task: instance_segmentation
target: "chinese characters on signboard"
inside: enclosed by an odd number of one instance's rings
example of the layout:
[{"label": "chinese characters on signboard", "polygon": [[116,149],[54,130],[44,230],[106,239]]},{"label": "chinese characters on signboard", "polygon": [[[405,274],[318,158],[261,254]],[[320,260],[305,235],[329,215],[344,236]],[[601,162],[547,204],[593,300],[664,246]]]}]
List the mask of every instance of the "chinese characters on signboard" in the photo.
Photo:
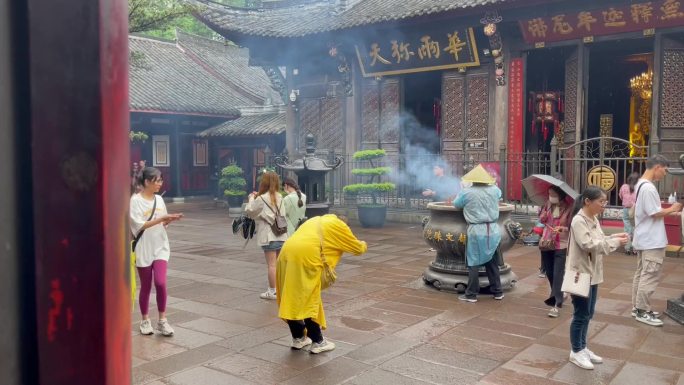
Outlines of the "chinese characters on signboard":
[{"label": "chinese characters on signboard", "polygon": [[473,66],[479,66],[479,59],[474,34],[472,28],[449,28],[445,26],[428,30],[423,30],[380,33],[370,37],[364,42],[356,45],[356,52],[362,72],[364,77],[388,75]]},{"label": "chinese characters on signboard", "polygon": [[659,0],[622,6],[608,7],[595,10],[588,10],[577,12],[560,13],[549,17],[539,17],[520,21],[520,26],[526,42],[531,44],[541,42],[548,42],[584,38],[594,36],[636,31],[647,31],[659,28],[678,26],[684,25],[684,5],[679,0]]}]

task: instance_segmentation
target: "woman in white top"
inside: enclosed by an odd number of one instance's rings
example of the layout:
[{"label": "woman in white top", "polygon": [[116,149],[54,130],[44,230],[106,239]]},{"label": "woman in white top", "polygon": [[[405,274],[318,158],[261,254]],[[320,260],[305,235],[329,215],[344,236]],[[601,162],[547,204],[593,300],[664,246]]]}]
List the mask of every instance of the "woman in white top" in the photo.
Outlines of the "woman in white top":
[{"label": "woman in white top", "polygon": [[305,219],[306,201],[306,195],[302,193],[298,184],[291,178],[285,178],[283,182],[283,190],[289,194],[283,199],[283,205],[288,226],[288,236],[291,236],[294,232],[300,220]]},{"label": "woman in white top", "polygon": [[249,195],[249,199],[245,209],[246,214],[256,222],[256,238],[258,243],[264,252],[268,268],[268,289],[259,296],[263,299],[276,300],[276,263],[278,254],[283,244],[288,237],[287,232],[278,235],[273,232],[271,225],[275,223],[277,214],[284,215],[284,211],[282,205],[283,199],[279,191],[280,182],[279,177],[275,172],[266,172],[262,175],[258,192],[253,192]]},{"label": "woman in white top", "polygon": [[603,282],[603,257],[621,246],[626,244],[629,238],[628,233],[623,233],[606,236],[603,232],[597,217],[603,212],[607,203],[606,193],[598,187],[589,186],[575,202],[575,214],[571,222],[568,249],[565,270],[571,270],[590,275],[590,288],[588,297],[583,297],[576,295],[571,295],[572,301],[574,307],[573,318],[570,325],[570,335],[571,349],[569,361],[584,369],[594,369],[594,364],[603,362],[602,358],[587,348],[587,338],[590,321],[593,317],[598,293],[598,285]]},{"label": "woman in white top", "polygon": [[139,183],[143,190],[130,197],[130,229],[134,237],[143,232],[135,246],[136,264],[141,283],[139,298],[139,304],[142,316],[140,331],[142,335],[150,335],[154,333],[149,316],[149,299],[151,291],[152,281],[154,280],[159,318],[157,329],[165,336],[173,335],[174,331],[166,320],[165,313],[167,296],[166,291],[166,274],[170,251],[168,236],[165,228],[170,223],[181,218],[184,214],[168,214],[163,198],[157,196],[163,182],[161,173],[158,169],[151,167],[146,167],[142,171]]}]

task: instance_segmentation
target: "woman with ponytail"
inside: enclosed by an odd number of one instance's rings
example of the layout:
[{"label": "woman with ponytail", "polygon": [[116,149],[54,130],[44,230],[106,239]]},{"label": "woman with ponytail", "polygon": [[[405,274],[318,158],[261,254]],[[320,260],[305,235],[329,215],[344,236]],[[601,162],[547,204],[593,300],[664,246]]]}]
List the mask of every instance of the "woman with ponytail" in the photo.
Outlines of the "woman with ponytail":
[{"label": "woman with ponytail", "polygon": [[588,186],[575,202],[573,217],[571,221],[568,250],[565,269],[587,274],[591,277],[588,297],[571,294],[572,302],[574,307],[573,316],[570,326],[570,337],[571,349],[569,361],[583,369],[594,369],[594,364],[602,363],[603,359],[587,348],[587,338],[590,321],[593,317],[598,294],[598,287],[603,281],[603,257],[628,242],[629,236],[626,232],[609,236],[603,233],[598,218],[604,212],[607,202],[606,192],[595,186]]},{"label": "woman with ponytail", "polygon": [[184,214],[168,214],[163,198],[158,193],[163,183],[162,174],[158,169],[151,167],[143,167],[140,173],[139,184],[142,190],[130,197],[130,230],[134,238],[132,250],[135,255],[135,263],[141,283],[139,302],[142,318],[140,325],[140,332],[144,335],[153,335],[154,331],[149,315],[149,299],[153,282],[156,290],[156,301],[159,318],[156,329],[164,336],[171,336],[175,332],[166,319],[167,287],[167,268],[170,257],[170,247],[166,228],[169,224],[182,218]]},{"label": "woman with ponytail", "polygon": [[306,202],[306,195],[302,193],[297,183],[290,177],[284,179],[283,186],[283,190],[289,194],[283,199],[283,206],[285,210],[285,216],[287,221],[288,231],[288,236],[292,235],[296,229],[298,224],[301,219],[305,218]]},{"label": "woman with ponytail", "polygon": [[278,234],[274,233],[271,225],[275,223],[277,216],[282,215],[283,211],[283,199],[279,191],[280,183],[279,176],[274,172],[264,172],[261,177],[258,193],[255,191],[248,195],[248,202],[245,208],[245,213],[256,222],[256,238],[264,253],[268,268],[267,274],[269,287],[265,292],[260,294],[260,298],[271,300],[276,300],[276,264],[279,252],[288,237],[286,233]]}]

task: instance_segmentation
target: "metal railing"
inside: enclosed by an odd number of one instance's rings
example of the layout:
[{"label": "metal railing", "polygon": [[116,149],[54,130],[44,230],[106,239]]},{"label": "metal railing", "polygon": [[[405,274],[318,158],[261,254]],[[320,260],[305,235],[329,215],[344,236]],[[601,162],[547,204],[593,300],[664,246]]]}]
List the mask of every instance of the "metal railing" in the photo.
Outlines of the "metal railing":
[{"label": "metal railing", "polygon": [[[391,208],[404,209],[424,209],[432,200],[421,195],[424,189],[429,187],[429,182],[433,177],[433,165],[444,162],[447,166],[446,174],[455,177],[459,177],[481,162],[491,171],[497,172],[499,186],[502,190],[504,200],[526,205],[532,205],[523,188],[520,197],[507,197],[507,183],[519,183],[523,179],[534,174],[544,174],[562,177],[572,187],[580,193],[587,184],[587,172],[596,165],[604,165],[610,167],[615,173],[615,187],[609,192],[610,206],[620,206],[618,191],[620,186],[632,171],[643,172],[646,157],[630,157],[621,146],[626,148],[630,143],[618,138],[595,138],[562,148],[553,140],[550,152],[536,152],[508,153],[503,144],[498,153],[492,154],[481,153],[465,154],[390,154],[373,163],[374,167],[388,167],[392,170],[390,174],[380,177],[378,181],[395,183],[396,188],[393,192],[376,194],[376,200]],[[352,174],[352,169],[372,167],[368,161],[355,161],[351,154],[340,155],[333,152],[319,155],[332,161],[337,156],[343,157],[344,164],[326,175],[327,200],[336,205],[349,206],[372,201],[372,197],[366,195],[352,196],[343,193],[343,187],[349,184],[367,182],[367,179]],[[660,185],[661,195],[680,190],[684,185],[684,177],[668,176]],[[675,167],[678,154],[667,154]],[[515,181],[508,177],[511,171],[515,171]],[[284,177],[286,173],[283,169],[276,170]],[[606,141],[613,144],[606,147]]]}]

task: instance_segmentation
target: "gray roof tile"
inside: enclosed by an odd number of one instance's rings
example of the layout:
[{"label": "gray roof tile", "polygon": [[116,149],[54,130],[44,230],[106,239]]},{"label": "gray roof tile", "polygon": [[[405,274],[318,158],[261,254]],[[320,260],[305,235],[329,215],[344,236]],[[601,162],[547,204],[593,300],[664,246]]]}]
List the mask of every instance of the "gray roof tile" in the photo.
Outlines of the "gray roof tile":
[{"label": "gray roof tile", "polygon": [[346,6],[334,1],[305,1],[301,4],[269,9],[252,9],[236,8],[216,3],[210,0],[193,0],[202,6],[197,16],[221,32],[228,32],[267,37],[296,37],[393,20],[397,20],[453,10],[462,9],[514,1],[517,0],[368,0],[348,1]]},{"label": "gray roof tile", "polygon": [[278,93],[269,87],[270,81],[261,67],[248,67],[248,50],[235,47],[226,47],[223,43],[197,37],[180,32],[176,43],[134,36],[129,36],[129,48],[133,56],[129,69],[129,83],[130,107],[132,111],[175,112],[219,116],[239,116],[241,107],[250,107],[283,103]]},{"label": "gray roof tile", "polygon": [[259,135],[276,135],[285,132],[286,124],[286,115],[284,111],[265,113],[253,115],[244,115],[234,120],[231,120],[208,129],[198,134],[198,136],[203,137],[236,136]]}]

